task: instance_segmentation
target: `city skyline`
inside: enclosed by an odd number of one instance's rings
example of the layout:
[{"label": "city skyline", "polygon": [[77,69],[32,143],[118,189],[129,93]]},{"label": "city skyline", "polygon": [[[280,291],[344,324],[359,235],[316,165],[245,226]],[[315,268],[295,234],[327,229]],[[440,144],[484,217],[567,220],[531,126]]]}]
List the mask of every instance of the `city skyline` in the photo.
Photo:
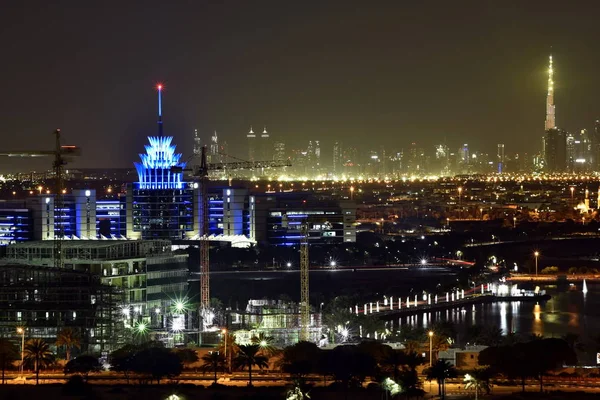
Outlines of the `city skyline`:
[{"label": "city skyline", "polygon": [[[592,3],[582,1],[573,6],[552,1],[497,5],[466,1],[462,7],[392,4],[354,8],[349,2],[342,8],[312,3],[293,9],[269,1],[256,5],[199,5],[190,9],[150,2],[143,11],[131,5],[90,9],[47,7],[44,12],[16,4],[7,10],[1,37],[10,61],[1,67],[9,95],[0,100],[5,130],[19,134],[7,135],[3,146],[9,150],[29,147],[30,143],[51,145],[50,131],[62,127],[66,140],[82,147],[85,155],[74,167],[128,166],[149,133],[154,132],[155,105],[148,89],[157,81],[165,82],[164,133],[174,137],[185,157],[192,156],[194,128],[206,143],[214,131],[219,132],[219,140],[228,141],[232,155],[247,156],[244,137],[250,125],[267,126],[273,140],[279,135],[289,149],[305,145],[299,139],[318,140],[328,154],[337,140],[359,148],[373,142],[386,146],[417,141],[426,149],[445,142],[451,147],[464,142],[493,155],[499,142],[505,143],[507,154],[516,146],[531,152],[540,151],[546,92],[546,60],[550,51],[556,59],[556,96],[558,126],[572,132],[592,128],[600,113],[596,108],[595,89],[600,83],[594,67],[598,64],[594,44]],[[552,29],[546,21],[560,19],[560,29]],[[105,21],[113,21],[110,31],[105,30]],[[46,165],[35,160],[33,170]],[[1,168],[12,163],[0,160]]]}]

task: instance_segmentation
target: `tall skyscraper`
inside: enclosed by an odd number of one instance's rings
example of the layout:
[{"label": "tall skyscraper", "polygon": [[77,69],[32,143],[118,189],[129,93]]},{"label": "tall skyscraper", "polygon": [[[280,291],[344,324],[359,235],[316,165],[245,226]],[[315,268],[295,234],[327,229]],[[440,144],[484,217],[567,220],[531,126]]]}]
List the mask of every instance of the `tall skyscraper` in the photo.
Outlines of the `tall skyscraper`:
[{"label": "tall skyscraper", "polygon": [[201,148],[202,148],[201,144],[201,140],[197,129],[194,129],[194,136],[193,153],[195,157],[200,157],[201,155]]},{"label": "tall skyscraper", "polygon": [[552,128],[546,132],[545,139],[545,170],[552,173],[560,172],[564,172],[566,169],[567,153],[567,132],[558,128]]},{"label": "tall skyscraper", "polygon": [[592,169],[595,171],[600,171],[600,119],[595,120],[595,127],[590,136],[590,146],[589,144]]},{"label": "tall skyscraper", "polygon": [[571,132],[566,135],[566,167],[567,171],[572,172],[574,171],[576,155],[576,142],[575,137]]},{"label": "tall skyscraper", "polygon": [[210,149],[208,156],[208,162],[213,162],[211,163],[219,162],[221,161],[219,144],[218,143],[218,136],[216,131],[213,132],[215,133],[211,136]]},{"label": "tall skyscraper", "polygon": [[545,131],[556,128],[555,113],[554,95],[554,91],[553,72],[554,74],[553,65],[553,59],[551,54],[549,57],[548,83],[547,101],[546,106],[546,110]]},{"label": "tall skyscraper", "polygon": [[505,158],[505,145],[503,144],[498,144],[497,147],[497,171],[498,173],[502,173],[504,172]]},{"label": "tall skyscraper", "polygon": [[251,126],[249,131],[246,136],[247,137],[248,157],[248,161],[255,161],[256,151],[256,135],[253,131],[252,126]]},{"label": "tall skyscraper", "polygon": [[335,143],[334,141],[333,152],[333,160],[332,171],[334,175],[337,175],[341,174],[342,160],[342,146],[340,142],[336,141]]},{"label": "tall skyscraper", "polygon": [[264,127],[264,129],[260,136],[260,154],[259,156],[261,160],[269,160],[273,159],[272,152],[272,148],[269,134],[266,129],[266,127]]},{"label": "tall skyscraper", "polygon": [[284,160],[286,159],[285,152],[285,144],[284,142],[279,140],[274,143],[274,160]]}]

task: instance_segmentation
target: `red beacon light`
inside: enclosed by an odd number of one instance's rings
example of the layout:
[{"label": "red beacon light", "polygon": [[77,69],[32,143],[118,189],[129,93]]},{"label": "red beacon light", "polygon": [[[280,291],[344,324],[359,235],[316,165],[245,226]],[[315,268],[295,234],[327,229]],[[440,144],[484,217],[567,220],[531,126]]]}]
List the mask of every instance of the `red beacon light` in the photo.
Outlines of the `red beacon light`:
[{"label": "red beacon light", "polygon": [[162,90],[163,86],[162,84],[158,84],[157,87],[157,88],[159,91]]}]

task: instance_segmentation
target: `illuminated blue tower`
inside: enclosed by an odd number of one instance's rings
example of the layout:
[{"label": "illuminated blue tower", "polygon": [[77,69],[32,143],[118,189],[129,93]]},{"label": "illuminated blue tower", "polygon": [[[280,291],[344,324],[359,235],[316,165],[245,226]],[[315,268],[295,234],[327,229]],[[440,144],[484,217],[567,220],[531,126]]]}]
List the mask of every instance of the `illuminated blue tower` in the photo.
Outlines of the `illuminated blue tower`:
[{"label": "illuminated blue tower", "polygon": [[163,86],[158,84],[158,136],[148,136],[149,144],[145,145],[146,154],[140,154],[140,162],[134,163],[138,176],[138,181],[128,187],[126,210],[127,237],[134,239],[148,239],[159,238],[175,240],[193,236],[194,232],[194,189],[192,185],[183,181],[183,173],[171,171],[173,167],[185,168],[185,162],[181,162],[182,155],[176,152],[176,146],[172,144],[173,137],[163,135],[162,107],[162,91]]}]

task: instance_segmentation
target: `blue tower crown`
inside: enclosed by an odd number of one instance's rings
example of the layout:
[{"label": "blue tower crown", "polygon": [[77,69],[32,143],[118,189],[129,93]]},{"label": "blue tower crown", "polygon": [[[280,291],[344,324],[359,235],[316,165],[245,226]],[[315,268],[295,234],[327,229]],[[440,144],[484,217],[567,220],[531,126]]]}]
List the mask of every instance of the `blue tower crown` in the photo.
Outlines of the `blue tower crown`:
[{"label": "blue tower crown", "polygon": [[182,189],[184,185],[182,172],[172,172],[170,168],[175,167],[185,168],[186,162],[180,162],[181,153],[175,153],[176,146],[171,144],[173,137],[167,136],[148,136],[149,144],[145,146],[146,154],[140,154],[141,163],[134,163],[138,174],[139,180],[138,185],[140,189]]}]

